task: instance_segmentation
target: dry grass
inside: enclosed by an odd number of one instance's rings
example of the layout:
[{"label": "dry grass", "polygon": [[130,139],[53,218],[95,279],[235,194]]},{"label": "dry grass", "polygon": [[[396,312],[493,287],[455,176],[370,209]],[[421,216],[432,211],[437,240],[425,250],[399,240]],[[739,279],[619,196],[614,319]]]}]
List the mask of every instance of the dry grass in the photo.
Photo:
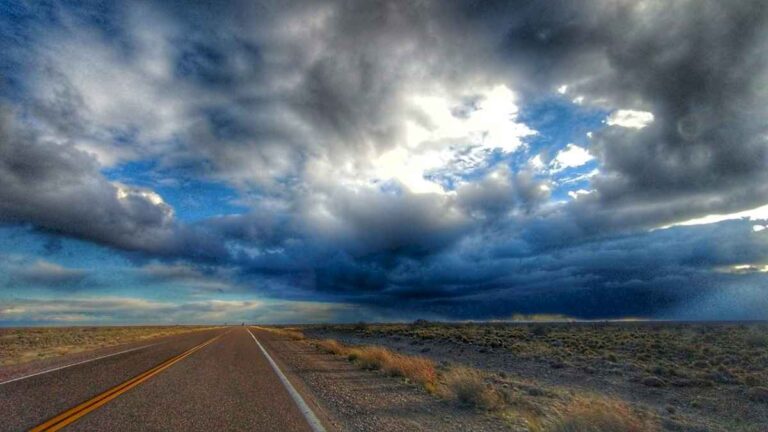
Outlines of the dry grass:
[{"label": "dry grass", "polygon": [[360,368],[368,370],[379,370],[390,376],[402,377],[421,385],[430,393],[439,393],[445,397],[458,399],[463,404],[477,408],[490,410],[495,409],[503,405],[503,398],[500,393],[485,383],[482,373],[476,370],[468,368],[455,368],[445,374],[443,382],[439,382],[438,375],[435,364],[432,360],[424,357],[399,354],[385,348],[373,346],[361,347],[350,347],[332,339],[325,339],[314,343],[323,352],[346,357]]},{"label": "dry grass", "polygon": [[394,355],[387,349],[379,347],[365,347],[356,349],[354,353],[354,360],[361,368],[371,370],[381,370],[385,368],[385,366],[391,363]]},{"label": "dry grass", "polygon": [[348,349],[341,344],[337,341],[332,339],[327,339],[316,342],[316,346],[326,353],[338,355],[347,355]]},{"label": "dry grass", "polygon": [[433,361],[424,357],[401,354],[379,346],[347,346],[332,338],[313,342],[323,352],[345,357],[362,369],[377,370],[391,376],[403,377],[426,388],[429,392],[446,399],[456,401],[465,406],[486,411],[491,411],[510,422],[534,432],[652,432],[658,430],[655,419],[649,412],[633,408],[623,401],[592,395],[575,394],[555,388],[542,390],[533,383],[503,378],[472,368],[461,366],[444,369],[439,373]]},{"label": "dry grass", "polygon": [[437,374],[434,362],[424,357],[398,354],[382,347],[348,347],[333,339],[326,339],[315,343],[318,348],[324,352],[336,355],[345,356],[361,368],[368,370],[380,370],[388,375],[406,378],[410,381],[421,385],[431,393],[436,389],[437,379]]},{"label": "dry grass", "polygon": [[460,402],[465,405],[486,410],[495,410],[503,407],[504,401],[503,396],[491,385],[486,382],[482,373],[478,370],[465,367],[458,367],[452,369],[445,374],[444,379],[444,383],[449,395],[453,396]]},{"label": "dry grass", "polygon": [[0,329],[0,365],[4,366],[25,363],[33,360],[86,351],[99,348],[140,341],[153,338],[212,328],[213,327],[183,326],[126,326],[122,327],[72,327],[50,328],[16,328]]},{"label": "dry grass", "polygon": [[306,338],[302,331],[300,329],[288,327],[267,327],[255,326],[254,328],[271,332],[271,333],[288,338],[292,340],[305,340]]},{"label": "dry grass", "polygon": [[427,358],[415,356],[393,355],[383,366],[383,370],[390,375],[404,377],[423,386],[430,392],[434,392],[437,379],[437,374],[434,362]]},{"label": "dry grass", "polygon": [[617,400],[590,398],[575,398],[559,414],[558,418],[549,426],[541,430],[548,432],[650,432],[658,430],[657,426],[650,420],[641,417],[625,403]]}]

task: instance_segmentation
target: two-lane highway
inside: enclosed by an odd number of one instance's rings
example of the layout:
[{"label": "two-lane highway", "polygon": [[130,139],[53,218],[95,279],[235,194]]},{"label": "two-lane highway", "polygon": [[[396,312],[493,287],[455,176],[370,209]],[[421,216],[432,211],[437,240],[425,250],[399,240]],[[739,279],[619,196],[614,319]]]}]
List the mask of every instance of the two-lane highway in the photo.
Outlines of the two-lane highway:
[{"label": "two-lane highway", "polygon": [[302,411],[297,403],[306,409],[298,395],[289,390],[268,359],[248,329],[243,327],[184,334],[148,347],[0,385],[0,431],[40,430],[65,430],[159,431],[194,430],[305,431],[322,430],[318,422],[311,425],[313,414]]}]

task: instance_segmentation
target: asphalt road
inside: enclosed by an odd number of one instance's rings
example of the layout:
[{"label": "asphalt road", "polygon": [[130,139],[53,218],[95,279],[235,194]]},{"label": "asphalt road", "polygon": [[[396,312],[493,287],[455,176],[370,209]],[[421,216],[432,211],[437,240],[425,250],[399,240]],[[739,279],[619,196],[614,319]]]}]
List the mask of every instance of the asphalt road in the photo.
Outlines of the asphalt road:
[{"label": "asphalt road", "polygon": [[159,344],[126,353],[0,385],[0,431],[31,430],[41,425],[55,428],[65,424],[63,430],[158,431],[215,431],[234,430],[263,431],[312,431],[310,425],[246,327],[196,332],[172,337]]}]

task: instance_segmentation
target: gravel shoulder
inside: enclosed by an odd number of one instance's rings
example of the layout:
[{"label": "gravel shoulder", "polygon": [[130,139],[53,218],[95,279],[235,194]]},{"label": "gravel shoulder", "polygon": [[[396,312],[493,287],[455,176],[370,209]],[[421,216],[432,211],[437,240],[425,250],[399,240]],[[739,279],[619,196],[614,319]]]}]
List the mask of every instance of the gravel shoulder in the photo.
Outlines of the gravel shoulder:
[{"label": "gravel shoulder", "polygon": [[320,352],[307,342],[292,340],[262,331],[256,334],[300,392],[304,393],[316,410],[317,414],[330,430],[347,431],[499,431],[510,429],[501,419],[436,398],[417,386],[406,383],[400,379],[384,376],[376,372],[361,370],[343,359]]}]

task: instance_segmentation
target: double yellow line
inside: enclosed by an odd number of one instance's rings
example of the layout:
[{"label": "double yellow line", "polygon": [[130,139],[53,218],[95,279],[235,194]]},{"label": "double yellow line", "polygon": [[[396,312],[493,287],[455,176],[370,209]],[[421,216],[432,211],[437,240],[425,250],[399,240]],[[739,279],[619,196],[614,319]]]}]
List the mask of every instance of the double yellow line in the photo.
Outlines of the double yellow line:
[{"label": "double yellow line", "polygon": [[31,429],[30,432],[49,431],[57,431],[77,420],[152,377],[156,375],[197,351],[210,344],[222,336],[219,335],[188,350],[134,377],[129,380],[106,391],[93,398],[65,411],[43,423]]}]

